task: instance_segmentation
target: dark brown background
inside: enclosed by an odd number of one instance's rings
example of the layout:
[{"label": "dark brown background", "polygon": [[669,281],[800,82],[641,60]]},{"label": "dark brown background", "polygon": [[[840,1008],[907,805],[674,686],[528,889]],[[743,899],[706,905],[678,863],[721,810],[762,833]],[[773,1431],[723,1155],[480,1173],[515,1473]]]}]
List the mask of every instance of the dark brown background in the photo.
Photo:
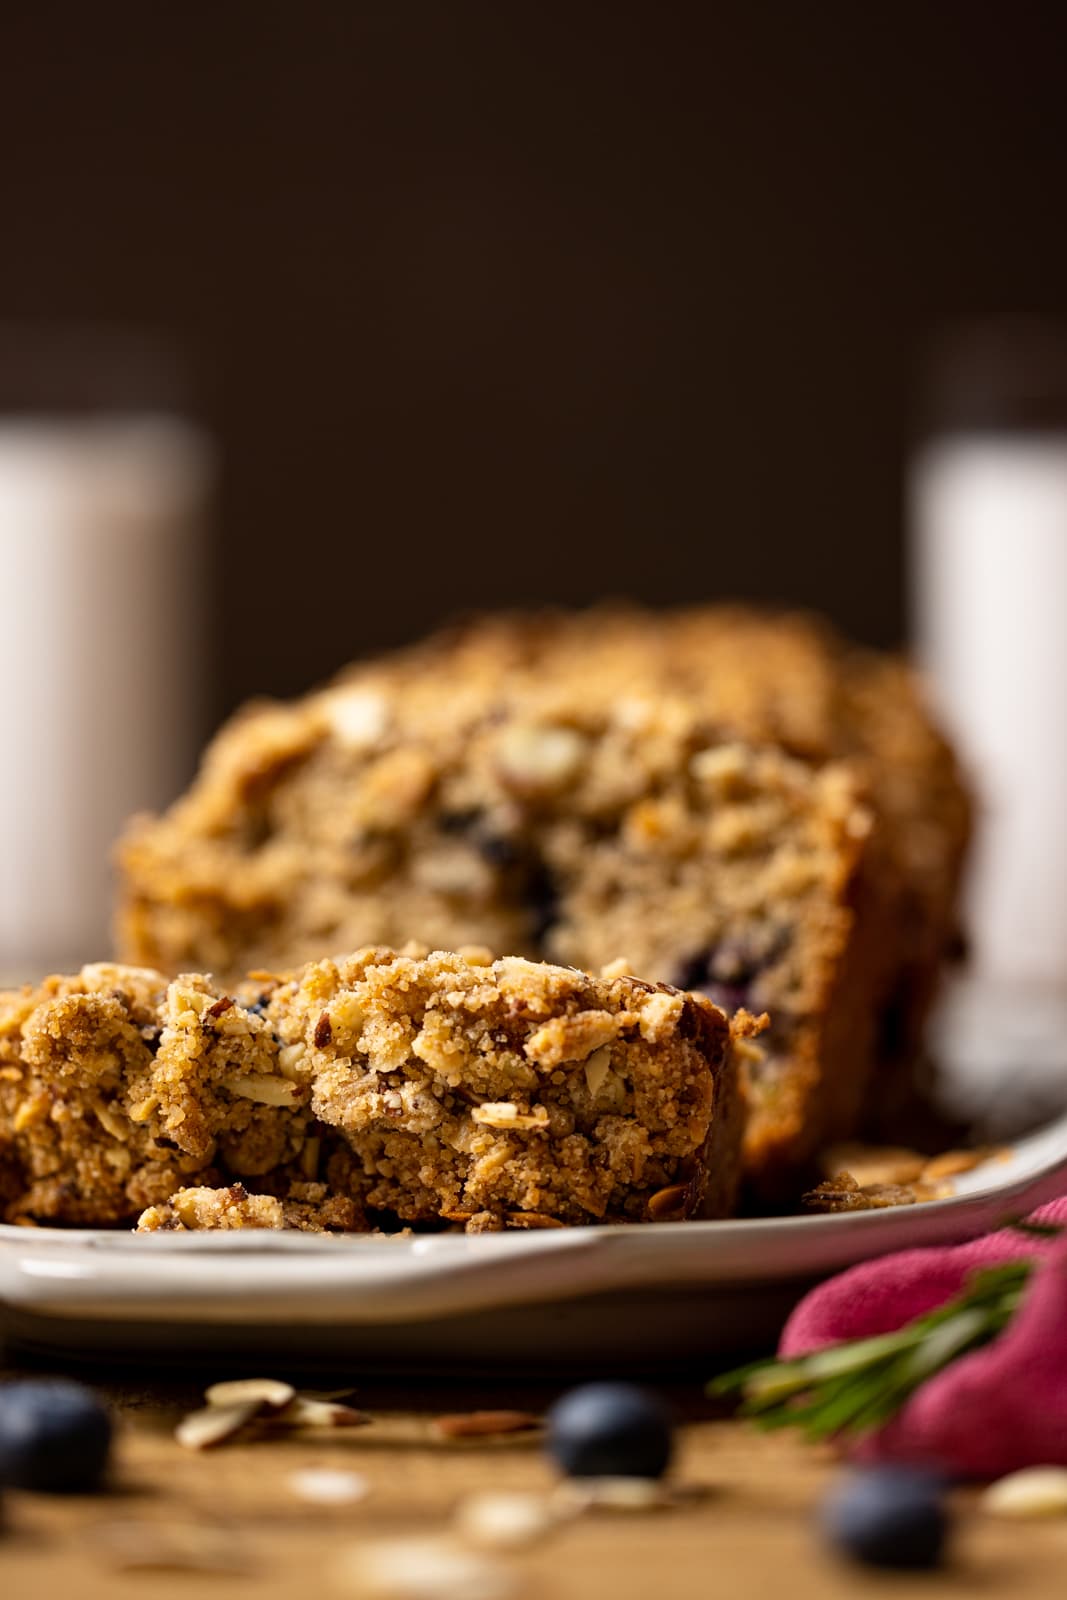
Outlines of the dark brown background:
[{"label": "dark brown background", "polygon": [[889,642],[903,630],[901,463],[919,356],[928,334],[946,320],[1003,310],[1067,308],[1067,114],[1061,5],[639,4],[306,1],[289,5],[7,6],[2,19],[0,313],[9,318],[123,321],[163,329],[192,354],[200,404],[226,448],[219,539],[207,606],[219,617],[216,713],[253,689],[293,690],[354,653],[406,638],[457,608],[631,593],[665,602],[731,591],[822,605],[860,636]]}]

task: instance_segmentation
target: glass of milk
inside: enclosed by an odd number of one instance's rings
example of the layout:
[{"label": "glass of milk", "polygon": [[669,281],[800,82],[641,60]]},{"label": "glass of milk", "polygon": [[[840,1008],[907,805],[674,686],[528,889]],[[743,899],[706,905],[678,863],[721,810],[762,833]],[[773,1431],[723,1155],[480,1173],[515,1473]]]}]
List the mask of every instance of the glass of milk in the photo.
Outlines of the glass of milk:
[{"label": "glass of milk", "polygon": [[189,777],[200,732],[204,542],[215,455],[205,431],[181,413],[144,344],[126,335],[0,330],[0,684],[3,694],[0,800],[0,981],[15,981],[107,956],[110,948],[111,858],[114,842],[130,812],[167,803]]},{"label": "glass of milk", "polygon": [[1067,328],[1015,318],[971,329],[947,341],[932,365],[926,428],[910,465],[911,601],[915,644],[937,703],[972,778],[979,803],[966,909],[970,963],[968,979],[950,996],[951,1050],[962,1082],[1024,1105],[1027,1095],[1067,1099],[1067,606]]}]

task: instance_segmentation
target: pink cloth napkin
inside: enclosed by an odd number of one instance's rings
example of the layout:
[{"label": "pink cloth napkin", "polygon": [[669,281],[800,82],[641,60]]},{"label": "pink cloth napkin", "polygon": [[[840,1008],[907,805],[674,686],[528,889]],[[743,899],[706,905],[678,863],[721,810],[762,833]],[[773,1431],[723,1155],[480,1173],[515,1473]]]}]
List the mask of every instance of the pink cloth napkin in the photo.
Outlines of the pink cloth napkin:
[{"label": "pink cloth napkin", "polygon": [[[1014,1321],[990,1344],[957,1360],[918,1389],[895,1419],[849,1451],[858,1460],[935,1466],[964,1477],[992,1478],[1031,1464],[1067,1464],[1067,1239],[1044,1239],[1008,1229],[956,1247],[910,1250],[862,1264],[820,1285],[797,1306],[783,1332],[778,1353],[791,1358],[836,1343],[892,1331],[959,1294],[973,1270],[1022,1257],[1033,1257],[1038,1264]],[[1031,1221],[1067,1226],[1067,1197],[1036,1210]]]}]

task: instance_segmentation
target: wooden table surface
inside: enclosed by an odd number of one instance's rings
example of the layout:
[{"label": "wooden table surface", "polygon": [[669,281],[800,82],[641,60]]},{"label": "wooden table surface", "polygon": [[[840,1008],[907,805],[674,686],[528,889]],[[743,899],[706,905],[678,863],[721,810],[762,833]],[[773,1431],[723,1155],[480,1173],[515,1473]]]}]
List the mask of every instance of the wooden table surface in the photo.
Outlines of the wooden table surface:
[{"label": "wooden table surface", "polygon": [[[554,1480],[533,1434],[449,1442],[436,1435],[432,1420],[444,1412],[503,1406],[540,1411],[560,1387],[436,1384],[356,1383],[356,1400],[375,1420],[364,1428],[261,1438],[193,1454],[173,1442],[174,1423],[196,1403],[207,1375],[159,1384],[140,1375],[99,1381],[121,1415],[114,1486],[106,1496],[63,1500],[8,1492],[0,1548],[0,1593],[5,1599],[137,1600],[227,1600],[357,1596],[368,1591],[344,1572],[346,1555],[373,1540],[449,1534],[457,1504],[474,1491],[490,1489],[549,1490]],[[1067,1564],[1067,1521],[1011,1523],[981,1513],[973,1491],[957,1491],[958,1534],[952,1560],[942,1573],[898,1576],[869,1573],[844,1564],[821,1547],[813,1526],[812,1510],[836,1469],[829,1453],[781,1435],[765,1436],[713,1412],[695,1375],[662,1390],[682,1417],[675,1481],[687,1491],[677,1506],[659,1510],[587,1512],[542,1536],[532,1548],[491,1558],[504,1566],[518,1600],[586,1600],[599,1595],[626,1600],[708,1597],[841,1600],[1010,1595],[1013,1600],[1062,1595]],[[238,1569],[227,1573],[121,1570],[111,1552],[118,1525],[159,1524],[165,1537],[213,1535]],[[288,1482],[295,1469],[309,1466],[348,1467],[367,1478],[371,1491],[357,1504],[338,1508],[306,1504]]]}]

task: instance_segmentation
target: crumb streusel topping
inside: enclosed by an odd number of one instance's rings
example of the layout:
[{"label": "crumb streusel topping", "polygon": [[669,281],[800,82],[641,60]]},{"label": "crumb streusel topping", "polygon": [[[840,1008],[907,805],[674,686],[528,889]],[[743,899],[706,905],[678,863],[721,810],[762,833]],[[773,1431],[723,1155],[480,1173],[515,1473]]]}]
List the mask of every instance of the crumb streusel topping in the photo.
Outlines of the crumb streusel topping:
[{"label": "crumb streusel topping", "polygon": [[289,1226],[347,1230],[364,1226],[365,1207],[404,1220],[527,1226],[621,1218],[662,1220],[729,1211],[738,1177],[741,1125],[737,1054],[756,1025],[748,1015],[732,1024],[711,1001],[618,975],[605,978],[515,958],[370,948],[280,976],[261,971],[228,988],[201,974],[169,980],[151,970],[104,964],[0,998],[0,1191],[5,1217],[93,1224],[121,1223],[146,1210],[145,1228]]}]

